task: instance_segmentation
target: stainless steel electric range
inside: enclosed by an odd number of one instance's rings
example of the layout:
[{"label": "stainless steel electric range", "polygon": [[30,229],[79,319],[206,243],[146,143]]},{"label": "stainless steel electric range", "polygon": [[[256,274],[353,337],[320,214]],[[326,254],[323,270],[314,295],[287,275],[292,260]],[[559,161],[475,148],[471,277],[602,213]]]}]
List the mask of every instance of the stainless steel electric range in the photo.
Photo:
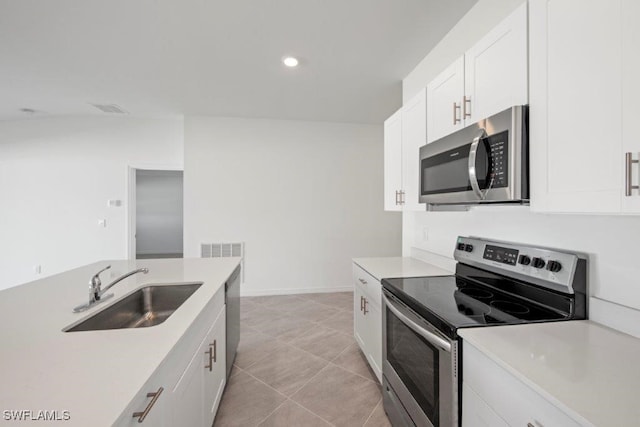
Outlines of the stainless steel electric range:
[{"label": "stainless steel electric range", "polygon": [[457,332],[458,328],[483,327],[528,323],[562,321],[586,318],[587,259],[584,255],[553,249],[467,237],[458,237],[454,252],[457,262],[455,275],[447,276],[383,279],[383,395],[385,411],[394,426],[458,426],[461,420],[462,348]]}]

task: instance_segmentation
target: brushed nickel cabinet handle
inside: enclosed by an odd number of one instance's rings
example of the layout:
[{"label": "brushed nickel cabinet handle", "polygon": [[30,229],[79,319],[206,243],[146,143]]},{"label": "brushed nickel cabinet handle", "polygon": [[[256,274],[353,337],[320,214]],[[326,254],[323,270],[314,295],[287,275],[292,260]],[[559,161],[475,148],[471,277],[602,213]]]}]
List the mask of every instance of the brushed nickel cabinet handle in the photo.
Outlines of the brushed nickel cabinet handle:
[{"label": "brushed nickel cabinet handle", "polygon": [[369,311],[367,309],[368,300],[365,298],[364,297],[364,301],[363,314],[366,315]]},{"label": "brushed nickel cabinet handle", "polygon": [[[463,97],[463,118],[471,117],[471,98],[464,96]],[[467,109],[467,103],[469,107]]]},{"label": "brushed nickel cabinet handle", "polygon": [[212,350],[213,352],[211,345],[210,345],[208,350],[204,353],[209,356],[208,358],[209,360],[208,365],[205,365],[205,369],[207,369],[211,372],[212,371],[213,359],[213,355]]},{"label": "brushed nickel cabinet handle", "polygon": [[531,423],[527,423],[527,427],[536,427]]},{"label": "brushed nickel cabinet handle", "polygon": [[631,152],[626,152],[625,155],[625,196],[632,196],[632,190],[640,190],[640,185],[632,185],[632,176],[633,176],[632,172],[633,164],[638,164],[640,161],[633,159],[633,156]]},{"label": "brushed nickel cabinet handle", "polygon": [[461,120],[458,116],[457,112],[461,110],[460,109],[461,107],[455,102],[453,102],[453,124],[455,125],[460,122],[461,122]]},{"label": "brushed nickel cabinet handle", "polygon": [[212,345],[213,347],[213,363],[216,363],[217,361],[217,340],[214,339],[214,341]]},{"label": "brushed nickel cabinet handle", "polygon": [[358,279],[362,284],[366,285],[368,282],[365,280],[361,278]]},{"label": "brushed nickel cabinet handle", "polygon": [[406,191],[402,190],[400,192],[400,205],[404,205],[405,203],[405,192]]},{"label": "brushed nickel cabinet handle", "polygon": [[157,392],[146,393],[148,397],[152,398],[146,408],[141,412],[133,412],[133,418],[138,418],[138,423],[142,423],[164,390],[163,387],[160,387]]},{"label": "brushed nickel cabinet handle", "polygon": [[364,298],[362,295],[361,298],[360,310],[363,311],[364,299]]}]

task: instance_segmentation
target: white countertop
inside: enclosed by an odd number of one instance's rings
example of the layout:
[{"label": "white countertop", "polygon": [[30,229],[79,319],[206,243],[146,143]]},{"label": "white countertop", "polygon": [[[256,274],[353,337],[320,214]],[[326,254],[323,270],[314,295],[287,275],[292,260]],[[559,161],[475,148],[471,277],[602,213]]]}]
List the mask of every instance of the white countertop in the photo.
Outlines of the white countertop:
[{"label": "white countertop", "polygon": [[608,426],[637,426],[640,421],[640,396],[637,391],[640,380],[640,339],[622,333],[590,321],[586,320],[523,325],[462,329],[458,331],[465,341],[477,348],[515,376],[583,425]]},{"label": "white countertop", "polygon": [[354,258],[352,261],[361,267],[379,281],[384,278],[415,277],[449,275],[453,274],[452,272],[410,257],[378,257],[376,258]]},{"label": "white countertop", "polygon": [[[58,411],[70,411],[70,421],[59,421],[66,426],[112,425],[192,323],[207,303],[225,282],[239,263],[239,258],[209,259],[182,259],[106,261],[96,263],[0,292],[0,374],[0,412],[7,410]],[[64,328],[103,309],[131,291],[149,283],[204,282],[202,286],[169,318],[163,324],[147,328],[62,333]],[[108,264],[113,267],[101,275],[104,285],[124,273],[140,267],[149,267],[149,273],[132,275],[109,290],[116,295],[108,301],[82,313],[72,313],[74,307],[88,300],[88,281],[93,274]],[[17,425],[17,421],[7,421],[0,413],[0,424]]]}]

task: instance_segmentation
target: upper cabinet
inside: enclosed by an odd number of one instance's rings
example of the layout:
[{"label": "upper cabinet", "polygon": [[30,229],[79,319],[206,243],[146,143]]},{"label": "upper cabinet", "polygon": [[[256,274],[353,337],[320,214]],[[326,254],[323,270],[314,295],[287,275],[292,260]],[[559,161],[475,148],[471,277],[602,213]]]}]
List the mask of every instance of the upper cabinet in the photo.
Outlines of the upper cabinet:
[{"label": "upper cabinet", "polygon": [[609,213],[640,213],[639,178],[637,161],[640,150],[640,140],[632,126],[640,111],[640,84],[638,77],[640,70],[640,30],[637,25],[640,14],[640,6],[636,0],[530,0],[530,122],[531,204],[533,210],[546,212]]},{"label": "upper cabinet", "polygon": [[425,205],[419,203],[419,148],[426,143],[426,91],[424,88],[399,110],[386,120],[384,124],[384,194],[385,210],[396,211],[425,211]]},{"label": "upper cabinet", "polygon": [[524,3],[456,61],[452,64],[427,85],[427,142],[431,142],[447,135],[465,126],[499,112],[513,105],[528,104],[527,19],[527,4]]}]

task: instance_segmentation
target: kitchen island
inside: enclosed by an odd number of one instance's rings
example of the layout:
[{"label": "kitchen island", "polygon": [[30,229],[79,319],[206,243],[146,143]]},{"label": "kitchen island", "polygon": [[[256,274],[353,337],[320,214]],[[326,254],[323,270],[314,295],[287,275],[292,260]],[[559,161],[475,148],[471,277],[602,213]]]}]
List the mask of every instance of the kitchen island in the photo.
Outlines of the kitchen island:
[{"label": "kitchen island", "polygon": [[[224,365],[224,301],[225,283],[240,262],[240,258],[219,259],[182,259],[103,261],[9,289],[0,292],[0,342],[0,409],[2,413],[0,424],[15,425],[21,423],[15,418],[23,418],[24,423],[31,423],[31,419],[46,417],[68,426],[109,425],[130,425],[139,424],[132,412],[141,412],[151,405],[145,425],[172,425],[172,415],[179,412],[182,397],[207,395],[205,380],[199,378],[206,371],[213,372],[213,362]],[[147,284],[203,283],[164,323],[145,328],[68,332],[63,331],[109,306],[131,292]],[[110,289],[114,297],[81,313],[73,313],[72,308],[88,300],[88,283],[93,274],[108,265],[113,267],[101,276],[105,283],[129,271],[145,267],[149,269],[148,274],[138,274],[127,278]],[[223,327],[215,342],[207,343],[214,321]],[[213,398],[219,401],[226,377],[223,373]],[[193,421],[182,419],[188,425],[199,425],[207,417],[197,413]],[[190,369],[193,364],[207,358],[211,365]],[[157,392],[161,388],[162,394],[151,404],[148,393]],[[208,412],[214,415],[218,405],[209,405]],[[162,385],[156,389],[147,389],[155,381]],[[206,343],[208,351],[199,354]],[[193,409],[191,399],[188,404]]]}]

